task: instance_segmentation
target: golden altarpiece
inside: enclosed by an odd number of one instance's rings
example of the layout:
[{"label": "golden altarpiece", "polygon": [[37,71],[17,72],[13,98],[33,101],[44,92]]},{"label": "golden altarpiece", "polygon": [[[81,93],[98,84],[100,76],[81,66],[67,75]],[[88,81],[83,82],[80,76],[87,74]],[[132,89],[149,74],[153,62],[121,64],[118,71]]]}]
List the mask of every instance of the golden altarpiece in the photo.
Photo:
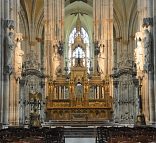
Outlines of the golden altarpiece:
[{"label": "golden altarpiece", "polygon": [[47,120],[62,121],[60,120],[71,121],[101,121],[108,120],[112,118],[112,98],[110,94],[110,81],[109,77],[106,76],[104,80],[101,80],[100,75],[101,74],[93,74],[93,72],[89,71],[88,72],[86,53],[86,45],[81,35],[80,21],[79,16],[78,16],[76,28],[76,35],[74,41],[74,42],[71,46],[71,55],[73,55],[73,53],[77,48],[82,49],[83,53],[84,51],[84,56],[81,55],[79,50],[76,56],[71,58],[71,65],[69,70],[66,66],[65,69],[70,71],[68,73],[67,70],[65,75],[57,74],[56,81],[49,77],[48,86],[48,92],[46,112],[47,114]]}]

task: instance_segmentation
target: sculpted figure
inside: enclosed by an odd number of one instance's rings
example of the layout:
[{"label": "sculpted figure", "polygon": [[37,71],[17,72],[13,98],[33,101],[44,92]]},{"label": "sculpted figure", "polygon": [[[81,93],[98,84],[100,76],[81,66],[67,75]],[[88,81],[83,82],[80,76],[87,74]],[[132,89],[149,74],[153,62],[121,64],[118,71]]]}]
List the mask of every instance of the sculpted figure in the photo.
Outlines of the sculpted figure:
[{"label": "sculpted figure", "polygon": [[6,47],[7,51],[6,49],[6,54],[7,58],[6,56],[7,60],[7,65],[10,66],[12,65],[12,61],[14,46],[15,46],[13,38],[14,35],[13,32],[9,32],[6,38]]},{"label": "sculpted figure", "polygon": [[75,93],[76,91],[76,97],[80,98],[81,97],[82,97],[83,92],[83,88],[82,84],[77,84],[76,87]]},{"label": "sculpted figure", "polygon": [[22,49],[21,51],[20,42],[17,42],[17,46],[15,50],[15,71],[17,72],[21,72],[22,68],[22,58],[24,54],[24,52]]},{"label": "sculpted figure", "polygon": [[17,78],[21,76],[22,68],[22,61],[23,63],[22,59],[24,54],[24,52],[21,48],[21,41],[23,40],[22,35],[21,33],[16,33],[15,38],[16,47],[15,50],[15,59],[14,57],[15,61],[15,73]]},{"label": "sculpted figure", "polygon": [[143,70],[144,58],[143,42],[143,33],[141,32],[137,32],[135,35],[136,44],[136,48],[134,50],[135,62],[137,66],[138,71],[139,70]]},{"label": "sculpted figure", "polygon": [[144,51],[145,57],[144,55],[145,60],[144,58],[145,62],[145,64],[149,64],[150,63],[150,59],[151,53],[150,55],[151,50],[151,46],[152,42],[150,31],[149,33],[148,29],[145,29],[143,35],[144,33],[143,39],[144,47]]},{"label": "sculpted figure", "polygon": [[98,70],[100,74],[102,79],[104,79],[105,73],[105,60],[106,60],[103,48],[105,47],[100,47],[100,52],[98,56],[98,64],[99,70]]},{"label": "sculpted figure", "polygon": [[53,62],[52,61],[53,69],[53,79],[56,79],[57,74],[59,71],[60,66],[61,62],[61,59],[59,54],[58,53],[57,47],[53,47],[55,48],[54,51],[53,60],[52,58]]}]

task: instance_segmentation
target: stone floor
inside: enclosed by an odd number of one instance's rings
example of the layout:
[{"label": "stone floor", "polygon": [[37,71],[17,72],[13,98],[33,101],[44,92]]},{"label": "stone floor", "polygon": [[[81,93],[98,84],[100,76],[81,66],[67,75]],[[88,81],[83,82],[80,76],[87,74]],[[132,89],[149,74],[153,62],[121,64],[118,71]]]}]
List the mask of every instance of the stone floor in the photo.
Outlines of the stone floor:
[{"label": "stone floor", "polygon": [[95,143],[95,138],[66,138],[65,141],[65,143]]}]

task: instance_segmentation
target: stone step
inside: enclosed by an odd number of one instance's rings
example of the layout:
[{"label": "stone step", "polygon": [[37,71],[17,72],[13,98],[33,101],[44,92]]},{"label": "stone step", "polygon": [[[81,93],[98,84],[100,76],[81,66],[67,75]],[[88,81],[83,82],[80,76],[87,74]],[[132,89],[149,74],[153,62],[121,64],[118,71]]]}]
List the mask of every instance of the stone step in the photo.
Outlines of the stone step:
[{"label": "stone step", "polygon": [[109,120],[101,121],[102,120],[96,121],[84,121],[78,120],[80,121],[72,120],[73,121],[66,120],[62,120],[58,121],[54,120],[51,120],[47,122],[43,122],[45,123],[41,125],[44,127],[59,126],[66,126],[77,127],[81,127],[96,126],[110,126],[111,124],[111,122],[107,121]]},{"label": "stone step", "polygon": [[64,131],[65,138],[95,138],[96,134],[96,130],[97,129],[88,127],[84,128],[86,127],[74,128],[70,127],[72,128],[65,128]]}]

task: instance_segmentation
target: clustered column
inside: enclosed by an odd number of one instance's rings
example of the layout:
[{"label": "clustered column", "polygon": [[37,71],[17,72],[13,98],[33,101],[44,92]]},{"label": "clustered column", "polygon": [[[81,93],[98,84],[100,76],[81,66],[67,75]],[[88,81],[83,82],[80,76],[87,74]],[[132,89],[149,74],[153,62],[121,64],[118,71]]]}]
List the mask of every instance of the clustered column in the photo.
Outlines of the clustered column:
[{"label": "clustered column", "polygon": [[142,75],[148,80],[145,85],[144,83],[143,85],[143,89],[147,87],[147,92],[144,92],[144,96],[143,94],[144,99],[143,100],[147,99],[148,96],[149,102],[145,102],[145,105],[143,106],[149,107],[149,109],[145,111],[146,119],[148,119],[147,112],[149,112],[149,123],[153,124],[155,120],[155,106],[154,99],[155,101],[154,94],[154,60],[153,60],[155,56],[152,51],[155,51],[154,45],[155,41],[153,37],[154,36],[153,21],[153,2],[155,1],[149,0],[138,0],[138,10],[139,14],[138,16],[139,26],[140,26],[138,30],[142,32],[143,33],[143,37],[141,37],[143,43],[142,47],[143,46],[144,51],[142,51],[144,56],[143,59],[143,66],[144,71],[142,71]]},{"label": "clustered column", "polygon": [[[93,35],[95,46],[95,51],[96,49],[97,41],[99,45],[99,48],[103,49],[100,52],[103,57],[99,57],[102,62],[103,65],[105,65],[100,68],[103,68],[99,70],[103,71],[101,73],[102,76],[100,77],[102,78],[110,74],[111,74],[112,64],[112,54],[113,30],[113,0],[93,0],[93,8],[94,14],[93,12],[94,26],[94,35]],[[94,64],[95,68],[94,68],[96,72],[96,65],[97,67],[99,63],[96,63],[96,58],[98,58],[96,54],[95,55],[95,62]]]}]

